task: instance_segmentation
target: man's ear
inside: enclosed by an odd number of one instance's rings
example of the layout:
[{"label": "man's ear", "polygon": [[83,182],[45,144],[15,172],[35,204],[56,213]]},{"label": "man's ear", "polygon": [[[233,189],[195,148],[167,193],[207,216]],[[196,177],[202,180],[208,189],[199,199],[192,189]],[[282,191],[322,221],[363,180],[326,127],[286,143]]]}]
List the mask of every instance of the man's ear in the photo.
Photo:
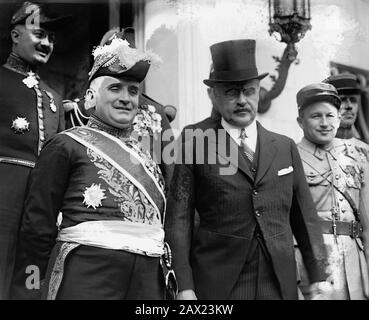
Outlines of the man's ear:
[{"label": "man's ear", "polygon": [[207,89],[207,93],[210,100],[213,101],[214,99],[214,88],[212,87],[208,87]]},{"label": "man's ear", "polygon": [[303,122],[302,124],[302,119],[299,115],[296,119],[301,129],[304,129]]},{"label": "man's ear", "polygon": [[11,38],[13,43],[16,43],[16,45],[19,41],[20,34],[20,30],[16,29],[17,28],[13,28],[10,33]]},{"label": "man's ear", "polygon": [[84,106],[86,111],[87,110],[93,108],[96,106],[96,93],[92,88],[88,88],[86,91],[85,97],[85,101]]}]

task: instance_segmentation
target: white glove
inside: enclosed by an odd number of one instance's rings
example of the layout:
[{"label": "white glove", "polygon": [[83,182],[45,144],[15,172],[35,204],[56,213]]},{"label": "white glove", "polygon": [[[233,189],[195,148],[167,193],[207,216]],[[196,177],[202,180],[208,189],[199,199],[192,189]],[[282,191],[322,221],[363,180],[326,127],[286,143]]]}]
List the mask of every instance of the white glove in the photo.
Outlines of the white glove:
[{"label": "white glove", "polygon": [[311,300],[330,300],[330,297],[333,290],[333,285],[331,282],[327,281],[323,281],[321,282],[317,282],[312,284],[310,287]]}]

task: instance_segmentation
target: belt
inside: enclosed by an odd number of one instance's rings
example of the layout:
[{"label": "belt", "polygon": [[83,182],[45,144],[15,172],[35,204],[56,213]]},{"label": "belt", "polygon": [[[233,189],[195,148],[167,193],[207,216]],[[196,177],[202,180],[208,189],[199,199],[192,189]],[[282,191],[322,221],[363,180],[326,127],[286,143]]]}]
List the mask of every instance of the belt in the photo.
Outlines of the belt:
[{"label": "belt", "polygon": [[334,233],[333,222],[334,221],[325,221],[325,220],[320,222],[321,227],[323,234],[329,234],[344,235],[349,236],[353,238],[362,237],[363,229],[363,228],[360,222],[354,220],[350,222],[338,221],[335,222],[336,227],[336,231]]},{"label": "belt", "polygon": [[0,157],[0,163],[4,163],[18,165],[24,166],[32,168],[34,168],[35,164],[35,162],[30,161],[22,159],[7,157]]}]

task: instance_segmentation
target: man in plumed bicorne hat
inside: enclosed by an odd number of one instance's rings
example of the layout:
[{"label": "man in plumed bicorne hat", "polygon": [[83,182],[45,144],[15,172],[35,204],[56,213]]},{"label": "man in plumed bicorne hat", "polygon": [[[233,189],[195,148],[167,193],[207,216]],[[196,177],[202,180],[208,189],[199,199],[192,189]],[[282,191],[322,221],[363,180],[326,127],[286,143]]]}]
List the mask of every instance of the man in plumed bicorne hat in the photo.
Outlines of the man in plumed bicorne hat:
[{"label": "man in plumed bicorne hat", "polygon": [[[242,300],[297,299],[296,267],[294,258],[293,233],[300,245],[310,278],[313,283],[325,284],[326,276],[325,271],[326,257],[321,234],[317,225],[317,215],[304,175],[302,164],[294,141],[284,136],[268,131],[255,120],[259,98],[260,82],[268,73],[259,74],[255,62],[255,40],[232,40],[214,44],[210,48],[213,65],[210,77],[203,82],[211,88],[211,99],[221,117],[211,117],[185,128],[180,141],[184,159],[178,159],[174,171],[168,202],[166,221],[166,236],[173,253],[173,262],[179,286],[178,299],[229,299]],[[199,227],[194,235],[193,230],[195,209],[199,215]],[[317,292],[324,290],[324,286],[316,285]],[[195,143],[202,133],[203,143]]]}]

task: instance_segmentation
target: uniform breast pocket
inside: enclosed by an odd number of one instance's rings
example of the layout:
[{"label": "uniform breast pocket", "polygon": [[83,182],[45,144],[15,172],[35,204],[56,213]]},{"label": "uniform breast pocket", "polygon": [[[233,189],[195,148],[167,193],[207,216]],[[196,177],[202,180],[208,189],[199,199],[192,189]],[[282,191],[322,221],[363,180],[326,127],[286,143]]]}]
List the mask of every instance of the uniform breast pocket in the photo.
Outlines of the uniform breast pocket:
[{"label": "uniform breast pocket", "polygon": [[306,179],[309,186],[315,186],[317,185],[322,186],[326,186],[330,184],[326,177],[316,172],[305,172]]}]

